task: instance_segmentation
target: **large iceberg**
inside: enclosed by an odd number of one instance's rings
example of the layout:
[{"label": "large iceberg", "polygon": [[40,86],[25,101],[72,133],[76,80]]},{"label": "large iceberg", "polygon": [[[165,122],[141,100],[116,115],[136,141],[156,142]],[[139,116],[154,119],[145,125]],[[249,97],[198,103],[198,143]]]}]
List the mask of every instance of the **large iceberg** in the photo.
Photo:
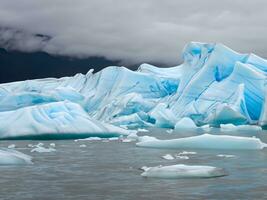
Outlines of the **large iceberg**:
[{"label": "large iceberg", "polygon": [[[60,137],[73,134],[92,134],[96,133],[129,134],[129,132],[118,127],[123,127],[134,129],[149,127],[177,128],[187,126],[191,119],[190,126],[201,126],[206,125],[218,127],[222,124],[245,125],[255,125],[267,128],[266,92],[267,61],[253,54],[240,54],[221,44],[212,44],[192,42],[186,45],[183,52],[183,64],[168,68],[160,68],[147,64],[143,64],[135,71],[122,67],[110,66],[96,73],[91,70],[86,74],[77,74],[73,77],[53,78],[40,79],[0,84],[0,138],[20,137],[56,133]],[[186,125],[180,124],[187,118]]]}]

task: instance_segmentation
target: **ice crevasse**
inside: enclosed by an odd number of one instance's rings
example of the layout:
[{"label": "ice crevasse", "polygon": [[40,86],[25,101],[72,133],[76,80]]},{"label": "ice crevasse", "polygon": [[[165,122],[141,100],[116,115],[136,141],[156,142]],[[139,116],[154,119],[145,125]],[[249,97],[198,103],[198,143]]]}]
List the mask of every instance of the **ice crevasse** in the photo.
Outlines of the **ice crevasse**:
[{"label": "ice crevasse", "polygon": [[91,70],[86,74],[77,74],[73,77],[53,78],[40,79],[0,84],[0,138],[11,138],[44,135],[71,136],[80,134],[96,136],[100,134],[111,136],[124,134],[128,135],[132,131],[119,128],[121,126],[133,129],[148,127],[157,127],[172,128],[181,126],[182,119],[190,119],[194,124],[190,123],[191,127],[207,125],[218,127],[222,124],[245,125],[253,124],[266,128],[267,124],[266,87],[267,61],[253,54],[240,54],[219,43],[214,44],[191,42],[186,45],[183,52],[183,64],[168,68],[160,68],[147,64],[143,64],[135,71],[122,67],[112,66],[95,73]]}]

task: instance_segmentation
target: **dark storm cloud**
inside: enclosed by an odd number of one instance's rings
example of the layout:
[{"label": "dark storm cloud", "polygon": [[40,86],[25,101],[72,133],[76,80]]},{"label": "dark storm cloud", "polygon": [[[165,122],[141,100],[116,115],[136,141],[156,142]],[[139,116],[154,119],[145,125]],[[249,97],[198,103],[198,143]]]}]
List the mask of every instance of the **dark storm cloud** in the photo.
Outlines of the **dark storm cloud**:
[{"label": "dark storm cloud", "polygon": [[267,2],[263,0],[226,0],[222,1],[206,0],[171,0],[167,1],[157,0],[138,0],[132,1],[118,0],[13,0],[0,0],[0,44],[10,49],[17,49],[25,51],[34,51],[41,50],[53,54],[81,57],[96,56],[104,56],[109,59],[119,59],[132,63],[152,61],[162,63],[173,64],[178,63],[183,46],[190,41],[215,42],[221,42],[238,51],[245,52],[254,52],[262,56],[267,57],[266,45],[267,41]]}]

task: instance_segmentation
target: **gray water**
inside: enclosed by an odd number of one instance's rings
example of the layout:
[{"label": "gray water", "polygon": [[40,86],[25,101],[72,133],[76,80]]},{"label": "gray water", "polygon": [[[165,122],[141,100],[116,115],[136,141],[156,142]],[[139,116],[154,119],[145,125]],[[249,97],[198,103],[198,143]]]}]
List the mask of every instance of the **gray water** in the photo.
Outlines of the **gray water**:
[{"label": "gray water", "polygon": [[[190,159],[186,160],[177,159],[173,160],[165,160],[160,157],[166,154],[175,154],[184,150],[150,149],[136,147],[134,142],[130,143],[124,143],[117,141],[111,141],[107,142],[99,141],[85,141],[75,142],[71,140],[41,141],[19,140],[21,141],[0,141],[0,147],[6,147],[10,144],[16,144],[18,150],[29,155],[33,156],[34,165],[16,166],[0,166],[1,175],[0,180],[0,199],[34,199],[38,200],[45,199],[90,199],[94,200],[101,199],[127,200],[146,199],[258,199],[267,199],[267,150],[238,151],[236,150],[209,150],[187,149],[185,151],[196,151],[197,155],[189,155]],[[165,179],[145,178],[139,175],[143,172],[138,169],[143,166],[171,165],[173,164],[208,165],[224,168],[227,172],[228,176],[218,178],[198,179],[177,179],[171,180]],[[171,134],[166,133],[164,129],[154,129],[147,133],[142,133],[156,136],[160,138],[175,138],[199,134],[199,133],[180,132]],[[56,152],[44,153],[30,152],[31,148],[27,147],[28,144],[36,144],[42,142],[47,146],[52,142],[56,144]],[[267,132],[256,132],[230,133],[233,135],[245,135],[249,136],[254,135],[258,137],[263,141],[267,142]],[[219,154],[229,154],[236,156],[233,158],[224,158],[215,156]],[[78,146],[85,143],[88,147],[82,148]],[[216,131],[214,133],[222,134]]]}]

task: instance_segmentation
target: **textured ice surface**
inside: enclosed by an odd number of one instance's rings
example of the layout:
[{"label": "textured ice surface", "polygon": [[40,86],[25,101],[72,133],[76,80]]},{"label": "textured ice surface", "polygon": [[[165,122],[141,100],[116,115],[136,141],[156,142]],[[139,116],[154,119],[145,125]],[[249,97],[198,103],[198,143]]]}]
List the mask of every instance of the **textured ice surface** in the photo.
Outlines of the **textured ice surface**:
[{"label": "textured ice surface", "polygon": [[216,135],[204,134],[202,135],[189,137],[176,139],[166,140],[159,140],[155,138],[149,137],[147,137],[136,144],[137,146],[142,147],[161,148],[182,149],[186,149],[184,148],[191,149],[238,149],[242,150],[243,149],[245,150],[262,149],[267,146],[267,144],[263,143],[260,139],[252,137],[242,137],[236,136],[220,135]]},{"label": "textured ice surface", "polygon": [[193,129],[197,128],[197,127],[192,119],[191,119],[187,117],[186,117],[184,118],[183,118],[176,123],[175,125],[175,129]]},{"label": "textured ice surface", "polygon": [[25,154],[15,150],[11,149],[0,148],[0,165],[19,165],[28,164],[32,164],[32,160],[31,156],[29,156]]},{"label": "textured ice surface", "polygon": [[[128,135],[130,131],[111,125],[97,121],[88,116],[88,114],[82,109],[80,105],[72,102],[65,101],[63,102],[58,102],[46,104],[31,106],[10,111],[0,112],[0,138],[33,137],[40,137],[55,138],[59,137],[66,138],[79,137],[79,135],[84,137],[92,135],[92,136],[109,137],[116,136],[122,134]],[[12,120],[12,126],[9,124]]]},{"label": "textured ice surface", "polygon": [[173,128],[189,128],[214,126],[219,128],[221,124],[246,125],[255,125],[267,128],[266,90],[267,61],[253,54],[240,54],[221,44],[212,44],[193,42],[186,44],[182,54],[184,62],[180,65],[168,68],[160,68],[147,64],[142,64],[136,72],[123,67],[110,66],[94,74],[92,69],[86,74],[77,74],[72,77],[37,79],[10,83],[0,84],[0,138],[17,137],[31,137],[52,135],[61,138],[67,138],[80,137],[80,134],[91,136],[109,137],[124,134],[129,135],[129,131],[116,127],[122,127],[126,129],[134,129],[150,127]]},{"label": "textured ice surface", "polygon": [[186,178],[207,178],[218,177],[227,175],[225,171],[221,168],[214,167],[210,166],[194,166],[179,164],[175,165],[166,166],[148,167],[143,167],[141,168],[145,171],[140,175],[144,177],[163,178],[167,179]]}]

